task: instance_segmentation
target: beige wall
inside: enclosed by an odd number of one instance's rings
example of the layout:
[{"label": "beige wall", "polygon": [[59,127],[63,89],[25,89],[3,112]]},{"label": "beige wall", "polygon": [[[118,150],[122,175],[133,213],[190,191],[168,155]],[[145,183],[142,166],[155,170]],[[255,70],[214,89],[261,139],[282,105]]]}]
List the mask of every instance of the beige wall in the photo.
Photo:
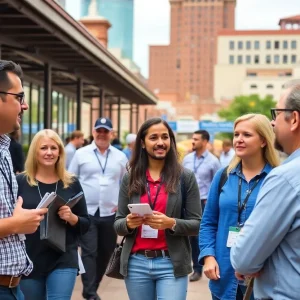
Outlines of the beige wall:
[{"label": "beige wall", "polygon": [[[214,98],[217,103],[225,99],[232,99],[236,96],[241,95],[257,94],[264,98],[267,95],[271,95],[277,100],[282,90],[282,85],[291,79],[300,78],[300,34],[291,34],[287,35],[242,35],[218,36],[217,64],[215,66],[215,75]],[[255,41],[259,41],[260,45],[259,49],[254,49],[254,45]],[[229,58],[231,55],[235,57],[234,64],[230,64]],[[251,49],[246,49],[246,41],[251,41]],[[283,41],[288,41],[288,49],[283,49]],[[296,49],[291,49],[291,42],[296,40]],[[254,56],[259,54],[259,63],[254,63]],[[274,49],[274,45],[275,41],[279,41],[279,49]],[[243,49],[238,49],[238,42],[243,41]],[[266,49],[267,40],[271,42],[271,49]],[[234,50],[230,50],[230,41],[234,41]],[[283,57],[285,54],[288,58],[288,62],[283,64]],[[296,63],[291,63],[292,55],[296,55]],[[251,63],[246,63],[246,56],[251,56]],[[271,63],[266,63],[266,56],[269,55],[271,59]],[[242,63],[238,64],[238,55],[243,57]],[[274,62],[275,55],[279,55],[279,63]],[[249,76],[249,73],[256,73],[256,76]],[[291,73],[289,76],[287,73]]]},{"label": "beige wall", "polygon": [[[259,55],[260,57],[260,64],[254,64],[253,59],[250,65],[257,66],[257,65],[264,66],[264,65],[268,67],[273,65],[274,55],[280,55],[280,63],[275,66],[285,67],[289,66],[291,61],[291,55],[297,55],[297,61],[300,62],[300,34],[297,35],[274,35],[266,36],[254,35],[249,36],[245,35],[225,36],[219,36],[217,45],[217,64],[229,64],[229,56],[233,54],[236,58],[235,63],[236,63],[238,55],[242,55],[244,59],[246,55],[252,55],[250,56]],[[282,63],[282,55],[288,55],[289,60],[287,65]],[[266,64],[265,61],[266,55],[271,55],[271,64]],[[254,44],[255,40],[260,42],[260,47],[258,50],[254,49]],[[275,40],[280,42],[280,49],[274,49],[274,44]],[[291,49],[291,44],[292,40],[297,42],[297,49]],[[231,40],[235,42],[235,46],[234,50],[230,50],[229,45]],[[250,41],[252,46],[250,50],[246,50],[246,41]],[[243,49],[239,50],[238,47],[238,41],[243,41]],[[271,49],[266,49],[266,42],[271,40]],[[288,41],[288,49],[283,49],[283,41]],[[242,63],[246,65],[245,61]]]}]

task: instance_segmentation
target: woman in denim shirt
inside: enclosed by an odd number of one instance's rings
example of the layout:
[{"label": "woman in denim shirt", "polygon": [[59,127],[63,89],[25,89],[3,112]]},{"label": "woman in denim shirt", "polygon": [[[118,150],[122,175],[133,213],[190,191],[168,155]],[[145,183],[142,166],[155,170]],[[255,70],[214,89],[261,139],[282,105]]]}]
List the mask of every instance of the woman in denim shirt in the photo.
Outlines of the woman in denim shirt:
[{"label": "woman in denim shirt", "polygon": [[228,166],[227,173],[228,178],[219,195],[219,184],[224,168],[218,171],[215,176],[211,185],[200,229],[199,248],[200,246],[200,263],[204,264],[204,273],[210,280],[209,286],[212,293],[212,300],[242,300],[245,289],[243,282],[236,279],[234,270],[231,265],[230,260],[230,249],[238,232],[241,228],[251,213],[254,207],[259,189],[264,179],[271,170],[279,164],[278,156],[274,146],[274,134],[268,118],[260,114],[248,114],[238,118],[234,124],[234,134],[233,143],[235,151],[235,156]]}]

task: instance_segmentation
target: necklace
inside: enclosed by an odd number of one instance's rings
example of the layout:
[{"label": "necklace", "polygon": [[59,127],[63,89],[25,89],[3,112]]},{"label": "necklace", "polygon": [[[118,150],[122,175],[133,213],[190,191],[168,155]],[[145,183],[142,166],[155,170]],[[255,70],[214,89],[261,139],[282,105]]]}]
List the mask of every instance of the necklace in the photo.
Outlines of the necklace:
[{"label": "necklace", "polygon": [[[41,194],[39,186],[39,182],[37,180],[37,186],[39,194],[41,199],[43,198]],[[56,182],[55,195],[57,191],[58,181]]]}]

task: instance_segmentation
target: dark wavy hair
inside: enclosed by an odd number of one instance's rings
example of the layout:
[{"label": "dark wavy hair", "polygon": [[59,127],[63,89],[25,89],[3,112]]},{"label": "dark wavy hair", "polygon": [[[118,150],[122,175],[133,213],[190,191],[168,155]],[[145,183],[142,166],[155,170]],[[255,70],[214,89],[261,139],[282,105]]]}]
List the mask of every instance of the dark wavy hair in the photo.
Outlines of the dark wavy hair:
[{"label": "dark wavy hair", "polygon": [[182,171],[182,167],[179,162],[178,157],[178,153],[174,134],[167,122],[160,118],[151,118],[143,123],[139,130],[137,134],[135,146],[133,152],[132,157],[127,168],[129,173],[129,197],[133,194],[141,194],[145,193],[146,179],[146,171],[148,168],[148,156],[146,151],[142,147],[142,141],[145,142],[145,137],[150,127],[162,123],[168,130],[170,141],[170,149],[165,158],[165,163],[161,175],[162,181],[166,186],[166,191],[170,193],[175,193],[179,183],[179,179]]}]

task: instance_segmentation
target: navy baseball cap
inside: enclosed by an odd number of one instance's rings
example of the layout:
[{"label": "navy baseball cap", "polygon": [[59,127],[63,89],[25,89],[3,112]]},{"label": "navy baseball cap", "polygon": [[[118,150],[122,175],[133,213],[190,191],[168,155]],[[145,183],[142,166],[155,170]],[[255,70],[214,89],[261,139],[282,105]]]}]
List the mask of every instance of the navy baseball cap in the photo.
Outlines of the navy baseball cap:
[{"label": "navy baseball cap", "polygon": [[110,119],[108,118],[101,118],[97,119],[95,123],[94,128],[96,130],[100,128],[104,128],[110,131],[113,129],[112,123]]}]

